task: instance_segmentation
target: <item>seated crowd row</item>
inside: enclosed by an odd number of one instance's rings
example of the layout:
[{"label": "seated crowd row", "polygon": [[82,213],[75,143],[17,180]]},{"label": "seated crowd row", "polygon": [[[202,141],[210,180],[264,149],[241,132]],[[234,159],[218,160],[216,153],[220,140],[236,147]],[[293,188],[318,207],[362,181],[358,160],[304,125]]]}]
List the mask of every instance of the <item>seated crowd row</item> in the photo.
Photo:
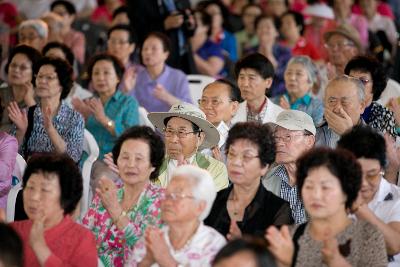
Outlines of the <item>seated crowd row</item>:
[{"label": "seated crowd row", "polygon": [[[74,212],[82,194],[82,178],[77,165],[82,147],[79,137],[84,127],[83,116],[60,100],[66,97],[71,80],[71,67],[60,59],[45,57],[39,61],[33,98],[38,104],[24,110],[12,101],[7,110],[15,138],[3,133],[2,141],[9,144],[7,156],[11,166],[20,143],[20,152],[30,158],[23,179],[23,205],[28,219],[10,223],[22,240],[24,266],[46,266],[68,264],[96,266],[98,257],[105,266],[180,266],[232,266],[233,262],[247,258],[235,257],[237,246],[250,246],[243,250],[257,267],[257,250],[272,261],[282,266],[385,266],[398,264],[400,248],[400,189],[395,185],[396,177],[388,179],[387,174],[399,172],[398,156],[393,137],[396,133],[367,123],[363,118],[367,101],[367,89],[352,62],[376,62],[366,57],[353,58],[346,67],[350,75],[341,75],[331,80],[325,89],[324,102],[324,122],[316,127],[312,117],[301,110],[284,110],[264,95],[272,83],[273,64],[261,54],[256,53],[240,59],[235,68],[240,95],[245,101],[241,103],[231,98],[239,93],[234,85],[224,80],[218,80],[205,87],[198,106],[183,102],[173,104],[167,112],[149,112],[148,118],[159,133],[146,126],[131,126],[139,122],[136,100],[117,90],[116,60],[108,54],[95,55],[88,74],[99,96],[81,104],[81,109],[89,114],[86,121],[87,129],[92,118],[95,128],[90,129],[102,150],[102,140],[109,140],[109,146],[97,163],[104,169],[92,184],[95,195],[87,213],[79,223],[74,222]],[[105,111],[110,103],[121,99],[134,102],[124,102]],[[247,235],[256,236],[257,240],[237,239]],[[134,120],[125,126],[120,120]],[[112,112],[120,114],[110,119]],[[252,106],[260,107],[257,113]],[[107,100],[104,108],[102,98]],[[134,111],[123,111],[133,107]]]}]

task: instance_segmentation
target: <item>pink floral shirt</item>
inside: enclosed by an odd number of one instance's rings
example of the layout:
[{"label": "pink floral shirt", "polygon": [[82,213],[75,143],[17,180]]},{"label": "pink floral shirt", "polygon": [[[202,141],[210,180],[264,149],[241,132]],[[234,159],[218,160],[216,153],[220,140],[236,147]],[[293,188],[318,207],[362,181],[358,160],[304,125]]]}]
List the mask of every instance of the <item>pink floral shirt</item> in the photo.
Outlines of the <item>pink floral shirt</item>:
[{"label": "pink floral shirt", "polygon": [[[102,204],[100,197],[96,194],[88,211],[81,223],[91,230],[95,236],[99,256],[105,266],[122,266],[124,257],[130,248],[131,250],[136,243],[142,236],[148,225],[162,226],[160,204],[164,194],[164,189],[150,183],[142,193],[139,198],[137,205],[126,214],[131,221],[123,230],[119,230],[113,222],[108,212]],[[119,202],[122,200],[124,192],[123,188],[120,188],[117,193]]]},{"label": "pink floral shirt", "polygon": [[[183,248],[175,251],[170,242],[168,234],[168,225],[162,228],[167,246],[168,245],[171,256],[180,264],[184,266],[197,267],[205,267],[210,266],[215,256],[226,243],[226,239],[221,234],[211,227],[204,225],[202,221],[193,236]],[[142,261],[146,254],[146,249],[144,237],[135,245],[134,250],[130,250],[126,261],[125,266],[130,266],[135,267]],[[153,267],[157,267],[160,266],[156,263],[150,266]]]}]

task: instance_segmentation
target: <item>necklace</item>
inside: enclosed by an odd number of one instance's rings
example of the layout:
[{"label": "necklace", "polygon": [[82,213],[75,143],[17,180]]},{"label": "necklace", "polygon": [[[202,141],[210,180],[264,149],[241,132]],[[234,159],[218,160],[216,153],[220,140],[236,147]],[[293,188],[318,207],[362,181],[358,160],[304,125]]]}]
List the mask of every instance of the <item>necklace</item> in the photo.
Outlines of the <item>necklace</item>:
[{"label": "necklace", "polygon": [[229,209],[232,215],[233,219],[238,219],[236,218],[240,217],[240,208],[238,208],[237,203],[238,200],[233,196],[230,197],[232,198],[230,198],[228,203],[230,203],[230,207]]},{"label": "necklace", "polygon": [[[131,203],[128,205],[123,205],[123,202],[125,195],[126,197],[125,192],[126,192],[125,188],[123,188],[123,192],[124,194],[122,199],[121,200],[121,207],[123,211],[127,213],[135,209],[136,208],[141,195],[143,194],[143,192],[134,197],[131,201],[124,203]],[[125,207],[123,206],[127,206],[127,208]],[[147,189],[146,190],[147,192]]]}]

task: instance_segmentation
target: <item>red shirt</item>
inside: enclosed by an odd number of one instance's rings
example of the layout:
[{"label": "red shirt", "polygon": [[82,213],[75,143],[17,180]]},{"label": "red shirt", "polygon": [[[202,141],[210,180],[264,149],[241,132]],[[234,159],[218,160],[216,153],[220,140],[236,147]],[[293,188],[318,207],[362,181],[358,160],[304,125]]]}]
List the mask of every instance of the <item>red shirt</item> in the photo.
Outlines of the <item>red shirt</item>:
[{"label": "red shirt", "polygon": [[[52,253],[45,263],[46,267],[78,266],[93,267],[97,267],[98,260],[95,240],[93,235],[89,230],[73,221],[69,216],[65,216],[61,223],[50,229],[46,230],[44,234],[46,243]],[[29,220],[22,221],[17,221],[10,224],[14,230],[18,233],[22,240],[24,248],[24,266],[35,267],[40,265],[29,243],[29,236],[33,221]]]},{"label": "red shirt", "polygon": [[[307,41],[304,37],[300,37],[293,48],[292,49],[291,48],[292,56],[298,56],[303,55],[308,56],[313,60],[318,60],[322,59],[321,55],[313,44]],[[287,46],[287,42],[282,42],[283,45]]]}]

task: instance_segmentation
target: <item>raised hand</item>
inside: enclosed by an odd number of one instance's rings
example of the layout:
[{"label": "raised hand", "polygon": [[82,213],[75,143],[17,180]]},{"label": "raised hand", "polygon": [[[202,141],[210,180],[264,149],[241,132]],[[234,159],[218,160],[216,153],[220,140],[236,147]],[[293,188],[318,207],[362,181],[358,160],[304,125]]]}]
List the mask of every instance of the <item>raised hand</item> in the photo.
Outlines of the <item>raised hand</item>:
[{"label": "raised hand", "polygon": [[92,114],[93,114],[97,121],[101,122],[106,120],[106,117],[103,104],[102,103],[99,98],[92,98],[87,101],[85,101],[88,105]]},{"label": "raised hand", "polygon": [[294,246],[291,235],[290,235],[288,227],[284,224],[279,231],[275,226],[270,226],[266,231],[265,238],[268,240],[269,244],[268,248],[273,255],[274,255],[280,266],[291,266],[293,254],[294,254]]},{"label": "raised hand", "polygon": [[52,120],[52,116],[51,109],[50,107],[46,107],[42,110],[42,114],[44,126],[45,129],[48,130],[52,127],[53,127]]},{"label": "raised hand", "polygon": [[[174,259],[171,255],[169,251],[169,249],[164,237],[163,232],[158,228],[151,226],[146,229],[145,235],[146,247],[149,251],[146,253],[151,253],[155,261],[156,262],[161,266],[176,266],[175,260]],[[173,265],[170,264],[172,263]]]},{"label": "raised hand", "polygon": [[89,108],[87,103],[84,101],[86,100],[82,101],[81,99],[74,97],[73,99],[72,97],[71,103],[75,110],[79,112],[86,120],[92,113],[91,109]]},{"label": "raised hand", "polygon": [[115,164],[113,160],[113,156],[111,152],[106,154],[105,153],[103,160],[103,162],[107,165],[109,169],[113,171],[114,173],[119,174],[119,170],[117,165]]},{"label": "raised hand", "polygon": [[116,220],[122,210],[122,209],[118,200],[117,193],[117,188],[113,181],[110,179],[103,177],[101,177],[98,182],[98,185],[95,190],[96,192],[99,196],[101,200],[103,205],[107,210],[110,214],[114,221]]},{"label": "raised hand", "polygon": [[174,13],[174,14],[168,16],[164,21],[164,26],[165,30],[175,29],[180,27],[183,24],[184,20],[183,15],[182,15],[178,13]]},{"label": "raised hand", "polygon": [[222,154],[219,147],[217,146],[216,146],[212,148],[211,151],[214,158],[222,162],[223,162]]},{"label": "raised hand", "polygon": [[336,133],[340,135],[341,135],[345,132],[350,129],[354,126],[352,120],[342,107],[340,107],[336,110],[339,111],[336,113],[328,109],[325,109],[325,118],[330,128]]},{"label": "raised hand", "polygon": [[34,94],[33,84],[30,82],[32,81],[29,81],[23,84],[23,88],[25,92],[24,93],[24,100],[25,104],[29,107],[32,106],[36,104],[35,97],[34,99],[35,93]]},{"label": "raised hand", "polygon": [[284,109],[290,109],[290,104],[288,100],[285,96],[281,96],[283,97],[280,97],[279,101],[279,105]]},{"label": "raised hand", "polygon": [[164,86],[160,84],[157,84],[154,89],[152,93],[154,97],[170,105],[172,105],[179,102],[179,99],[178,99],[166,90]]},{"label": "raised hand", "polygon": [[131,68],[127,68],[124,74],[122,84],[122,91],[125,93],[127,93],[133,90],[136,84],[137,74],[137,69],[134,67],[129,67]]},{"label": "raised hand", "polygon": [[241,237],[242,235],[242,233],[235,220],[231,220],[229,231],[229,233],[227,235],[227,239],[230,241]]},{"label": "raised hand", "polygon": [[322,258],[323,262],[329,266],[330,267],[349,267],[351,266],[341,254],[339,250],[339,246],[337,241],[335,237],[328,233],[327,233],[326,237],[323,241],[323,246],[321,250]]},{"label": "raised hand", "polygon": [[17,130],[19,130],[23,133],[25,133],[27,129],[28,125],[28,122],[27,113],[25,110],[21,110],[18,105],[15,101],[12,101],[7,108],[9,119],[15,124],[17,128]]}]

